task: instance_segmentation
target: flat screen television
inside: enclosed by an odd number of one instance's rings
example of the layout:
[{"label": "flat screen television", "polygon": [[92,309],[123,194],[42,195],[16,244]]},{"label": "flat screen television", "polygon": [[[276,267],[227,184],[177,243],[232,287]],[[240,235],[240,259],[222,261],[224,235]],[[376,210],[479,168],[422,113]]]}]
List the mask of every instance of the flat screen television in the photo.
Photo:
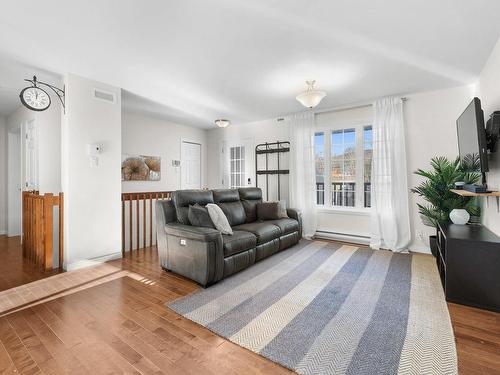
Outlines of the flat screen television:
[{"label": "flat screen television", "polygon": [[456,121],[457,125],[458,142],[460,159],[467,162],[470,166],[471,161],[475,160],[478,165],[478,169],[483,175],[483,184],[485,184],[485,174],[488,170],[488,158],[486,134],[483,111],[481,108],[481,103],[479,98],[475,97]]}]

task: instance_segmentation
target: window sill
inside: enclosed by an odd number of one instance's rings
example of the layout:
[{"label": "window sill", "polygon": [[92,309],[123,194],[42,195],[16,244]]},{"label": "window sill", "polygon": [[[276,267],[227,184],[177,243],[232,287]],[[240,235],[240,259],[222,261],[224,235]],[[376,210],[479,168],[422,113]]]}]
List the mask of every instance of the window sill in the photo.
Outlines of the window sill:
[{"label": "window sill", "polygon": [[351,215],[366,216],[370,216],[371,210],[370,208],[359,208],[353,207],[355,208],[347,207],[333,207],[317,206],[317,212],[321,213],[334,214]]}]

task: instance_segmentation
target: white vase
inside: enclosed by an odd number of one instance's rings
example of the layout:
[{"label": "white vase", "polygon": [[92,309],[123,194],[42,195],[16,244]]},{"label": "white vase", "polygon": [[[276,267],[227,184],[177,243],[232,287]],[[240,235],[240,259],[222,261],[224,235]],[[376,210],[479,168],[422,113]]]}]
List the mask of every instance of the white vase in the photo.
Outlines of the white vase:
[{"label": "white vase", "polygon": [[450,212],[450,216],[449,214],[451,220],[454,224],[463,225],[467,224],[470,218],[470,214],[464,209],[454,209]]}]

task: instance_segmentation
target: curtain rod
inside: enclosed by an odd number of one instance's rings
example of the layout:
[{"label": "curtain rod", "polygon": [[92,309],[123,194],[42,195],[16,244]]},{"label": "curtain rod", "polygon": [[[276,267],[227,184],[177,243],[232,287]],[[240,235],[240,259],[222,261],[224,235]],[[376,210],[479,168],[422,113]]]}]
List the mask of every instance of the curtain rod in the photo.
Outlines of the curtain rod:
[{"label": "curtain rod", "polygon": [[[369,107],[373,106],[373,105],[370,101],[370,103],[341,107],[325,109],[317,111],[314,111],[314,115],[319,114],[331,112],[337,112],[356,109]],[[281,122],[285,120],[285,117],[278,117],[276,120],[277,122]],[[409,100],[407,97],[401,97],[402,102],[405,102]]]},{"label": "curtain rod", "polygon": [[[336,112],[348,110],[363,108],[370,107],[374,105],[370,101],[370,103],[355,105],[341,107],[326,109],[320,110],[313,113],[318,114],[330,112]],[[401,97],[402,102],[405,102],[409,99],[406,97]]]}]

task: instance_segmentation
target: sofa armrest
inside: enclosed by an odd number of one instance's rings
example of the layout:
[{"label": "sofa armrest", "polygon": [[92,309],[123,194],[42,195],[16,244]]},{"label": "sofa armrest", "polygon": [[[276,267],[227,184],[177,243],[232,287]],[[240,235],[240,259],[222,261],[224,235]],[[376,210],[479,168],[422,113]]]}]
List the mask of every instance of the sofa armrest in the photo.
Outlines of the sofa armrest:
[{"label": "sofa armrest", "polygon": [[212,241],[217,240],[217,238],[222,235],[219,231],[213,228],[201,227],[194,226],[182,224],[177,222],[166,224],[165,231],[167,235],[172,235],[189,239],[201,241]]},{"label": "sofa armrest", "polygon": [[165,230],[165,227],[167,223],[175,222],[176,218],[175,208],[171,200],[157,200],[155,208],[156,225],[157,243],[157,247],[161,264],[166,266],[168,257],[167,250],[167,238]]},{"label": "sofa armrest", "polygon": [[299,232],[302,237],[302,214],[300,210],[292,208],[288,208],[287,211],[287,215],[291,218],[297,220],[299,225]]},{"label": "sofa armrest", "polygon": [[224,258],[222,236],[219,231],[211,228],[199,227],[186,225],[176,222],[172,222],[165,225],[164,230],[166,237],[166,258],[161,264],[164,269],[177,273],[195,281],[205,287],[206,286],[220,280],[223,276]]}]

